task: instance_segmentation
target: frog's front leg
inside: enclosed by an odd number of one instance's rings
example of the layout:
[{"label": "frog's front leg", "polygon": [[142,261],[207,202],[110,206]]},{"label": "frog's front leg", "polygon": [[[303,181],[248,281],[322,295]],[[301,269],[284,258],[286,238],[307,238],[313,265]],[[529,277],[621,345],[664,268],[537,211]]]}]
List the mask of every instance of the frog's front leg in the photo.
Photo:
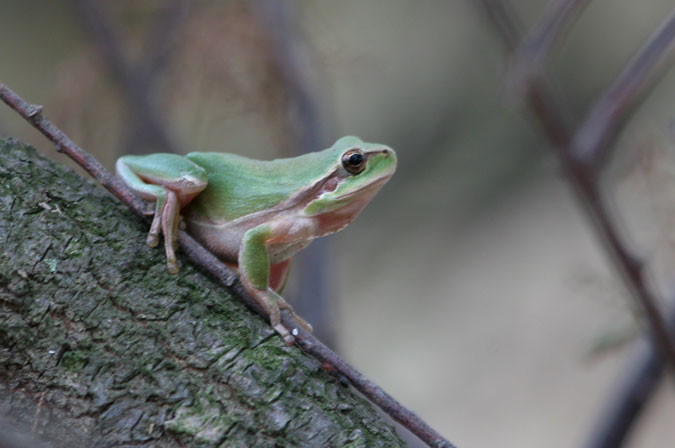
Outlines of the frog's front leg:
[{"label": "frog's front leg", "polygon": [[175,249],[178,225],[180,221],[180,210],[207,186],[208,178],[205,170],[184,157],[173,154],[152,154],[143,156],[124,156],[117,161],[116,168],[117,174],[127,186],[146,200],[155,201],[155,208],[153,220],[146,241],[148,246],[153,247],[157,246],[160,229],[164,235],[167,266],[170,273],[174,274],[178,273],[178,266],[175,254]]},{"label": "frog's front leg", "polygon": [[270,272],[273,266],[270,260],[268,245],[281,239],[288,234],[292,224],[283,219],[262,224],[249,230],[245,234],[240,248],[238,260],[241,281],[244,286],[269,316],[271,326],[278,332],[287,343],[293,343],[294,338],[289,331],[280,321],[280,309],[289,310],[296,322],[309,331],[313,331],[311,325],[295,314],[290,305],[270,287]]}]

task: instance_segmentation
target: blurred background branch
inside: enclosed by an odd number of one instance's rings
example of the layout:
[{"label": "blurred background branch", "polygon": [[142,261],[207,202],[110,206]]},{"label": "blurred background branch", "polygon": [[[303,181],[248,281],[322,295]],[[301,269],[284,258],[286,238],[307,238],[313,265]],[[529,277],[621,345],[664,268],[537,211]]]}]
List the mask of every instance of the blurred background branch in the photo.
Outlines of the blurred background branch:
[{"label": "blurred background branch", "polygon": [[[518,73],[527,72],[532,76],[540,72],[545,61],[554,45],[564,33],[567,28],[571,26],[591,0],[551,0],[541,18],[529,33],[521,39],[520,45],[516,42],[511,42],[511,39],[517,40],[518,36],[515,30],[509,30],[514,35],[509,38],[509,44],[517,49],[514,72]],[[513,20],[505,10],[506,6],[493,4],[491,8],[493,18],[498,14],[508,20]]]},{"label": "blurred background branch", "polygon": [[[585,448],[614,448],[624,446],[648,404],[653,398],[662,375],[664,369],[662,358],[653,341],[644,337],[631,355],[619,380],[612,390],[591,429]],[[675,332],[675,304],[671,303],[668,322],[670,330]]]},{"label": "blurred background branch", "polygon": [[570,150],[576,158],[590,166],[597,166],[610,155],[611,150],[615,147],[616,139],[625,122],[655,84],[659,76],[672,60],[675,43],[675,10],[652,35],[603,94],[597,99],[574,138],[573,146]]},{"label": "blurred background branch", "polygon": [[103,2],[88,0],[73,0],[74,4],[83,24],[97,44],[110,72],[116,79],[120,89],[128,102],[131,119],[127,125],[126,152],[132,153],[167,152],[181,153],[180,149],[164,120],[154,99],[155,85],[162,70],[169,61],[172,47],[175,43],[176,32],[182,24],[189,3],[185,0],[172,0],[167,2],[163,9],[157,16],[154,32],[150,33],[140,62],[134,64],[128,56],[118,32],[107,10],[107,5]]},{"label": "blurred background branch", "polygon": [[[563,107],[547,86],[548,82],[537,68],[535,72],[521,67],[515,74],[528,73],[528,77],[518,83],[520,93],[558,155],[567,176],[578,196],[582,206],[588,213],[624,281],[644,314],[651,340],[659,349],[662,359],[669,365],[671,372],[675,376],[675,339],[659,309],[660,299],[649,284],[646,277],[647,267],[628,245],[627,241],[621,234],[617,220],[610,211],[610,207],[599,188],[598,165],[610,148],[631,110],[628,106],[638,103],[653,82],[655,69],[662,65],[675,39],[675,10],[626,67],[607,91],[596,100],[589,115],[578,130],[570,130],[560,114]],[[609,412],[597,439],[591,446],[619,446],[641,408],[631,404],[645,401],[654,388],[650,387],[661,369],[651,355],[640,356],[637,362],[641,363],[612,402],[614,410]],[[518,29],[517,20],[508,0],[482,0],[488,15],[512,54],[518,55],[528,50]],[[543,60],[550,48],[550,43],[556,40],[574,2],[556,2],[552,8],[553,14],[561,14],[558,21],[550,14],[545,17],[542,34],[547,35],[538,46],[536,61]]]}]

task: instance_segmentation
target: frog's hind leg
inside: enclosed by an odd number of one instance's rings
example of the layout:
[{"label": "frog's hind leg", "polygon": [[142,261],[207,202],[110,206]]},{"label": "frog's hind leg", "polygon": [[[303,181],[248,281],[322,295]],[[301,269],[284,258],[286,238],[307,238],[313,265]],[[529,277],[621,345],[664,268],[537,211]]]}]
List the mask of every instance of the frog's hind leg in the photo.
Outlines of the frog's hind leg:
[{"label": "frog's hind leg", "polygon": [[165,250],[168,272],[176,275],[179,271],[175,251],[177,240],[177,232],[178,228],[180,207],[176,193],[167,189],[166,192],[166,202],[161,213],[162,228],[165,238]]},{"label": "frog's hind leg", "polygon": [[159,242],[159,234],[161,226],[162,216],[162,212],[167,200],[166,188],[161,186],[145,182],[133,171],[123,158],[117,160],[116,168],[117,174],[125,183],[130,188],[144,200],[155,201],[155,207],[153,220],[148,234],[146,242],[149,247],[156,247]]},{"label": "frog's hind leg", "polygon": [[117,173],[127,186],[144,199],[155,201],[155,208],[153,220],[146,241],[149,247],[158,246],[160,229],[164,235],[168,271],[173,274],[178,273],[178,266],[175,254],[178,227],[180,220],[180,209],[186,205],[207,186],[208,178],[205,170],[184,157],[173,154],[152,154],[144,156],[126,156],[119,159],[116,165]]},{"label": "frog's hind leg", "polygon": [[[158,186],[158,190],[162,190],[156,192],[156,198],[155,209],[152,223],[146,239],[146,243],[148,246],[153,248],[157,246],[159,242],[159,233],[162,222],[162,212],[167,200],[166,189]],[[157,187],[153,185],[147,185],[150,186]]]}]

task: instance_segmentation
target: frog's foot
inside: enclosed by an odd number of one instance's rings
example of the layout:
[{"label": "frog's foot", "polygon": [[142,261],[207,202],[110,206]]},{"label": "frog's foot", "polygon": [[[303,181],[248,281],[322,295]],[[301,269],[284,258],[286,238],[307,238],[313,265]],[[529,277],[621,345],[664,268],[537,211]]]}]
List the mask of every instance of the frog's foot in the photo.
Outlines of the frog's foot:
[{"label": "frog's foot", "polygon": [[291,345],[295,342],[295,339],[285,326],[283,324],[279,323],[280,324],[273,325],[274,330],[280,335],[286,344]]},{"label": "frog's foot", "polygon": [[174,275],[178,274],[180,270],[176,259],[174,255],[174,259],[167,259],[167,269],[170,274]]},{"label": "frog's foot", "polygon": [[288,310],[295,321],[308,332],[313,332],[313,328],[312,325],[296,314],[290,304],[289,304],[282,298],[278,302],[278,307],[283,310]]},{"label": "frog's foot", "polygon": [[159,234],[161,226],[162,218],[162,210],[166,202],[166,198],[163,196],[157,198],[156,207],[154,215],[150,229],[147,236],[146,243],[149,247],[154,248],[159,244]]},{"label": "frog's foot", "polygon": [[[256,301],[262,307],[269,318],[270,324],[272,327],[282,338],[288,345],[292,345],[294,343],[295,339],[286,326],[281,323],[280,314],[280,304],[286,302],[280,296],[270,289],[246,288],[251,294]],[[245,286],[248,282],[244,282]]]},{"label": "frog's foot", "polygon": [[177,246],[177,231],[180,214],[180,209],[177,196],[174,191],[165,188],[161,193],[157,195],[153,220],[145,243],[150,247],[156,247],[159,243],[159,237],[160,229],[164,236],[165,249],[168,271],[172,274],[177,274],[179,271],[177,259],[175,253]]},{"label": "frog's foot", "polygon": [[149,247],[153,248],[157,246],[159,243],[158,233],[150,231],[147,236],[146,243]]}]

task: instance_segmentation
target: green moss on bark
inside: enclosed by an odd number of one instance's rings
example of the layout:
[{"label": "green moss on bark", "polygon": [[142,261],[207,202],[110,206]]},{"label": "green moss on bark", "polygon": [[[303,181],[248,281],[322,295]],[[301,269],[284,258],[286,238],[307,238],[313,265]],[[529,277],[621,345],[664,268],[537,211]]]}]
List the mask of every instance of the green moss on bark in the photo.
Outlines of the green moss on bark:
[{"label": "green moss on bark", "polygon": [[55,446],[110,446],[114,445],[222,447],[277,446],[403,446],[392,427],[382,421],[370,405],[325,373],[317,362],[293,347],[286,347],[265,322],[192,267],[184,263],[179,276],[167,274],[162,251],[144,246],[147,226],[99,188],[36,154],[34,150],[12,140],[0,141],[0,364],[0,411],[17,424],[37,428],[37,433]]}]

